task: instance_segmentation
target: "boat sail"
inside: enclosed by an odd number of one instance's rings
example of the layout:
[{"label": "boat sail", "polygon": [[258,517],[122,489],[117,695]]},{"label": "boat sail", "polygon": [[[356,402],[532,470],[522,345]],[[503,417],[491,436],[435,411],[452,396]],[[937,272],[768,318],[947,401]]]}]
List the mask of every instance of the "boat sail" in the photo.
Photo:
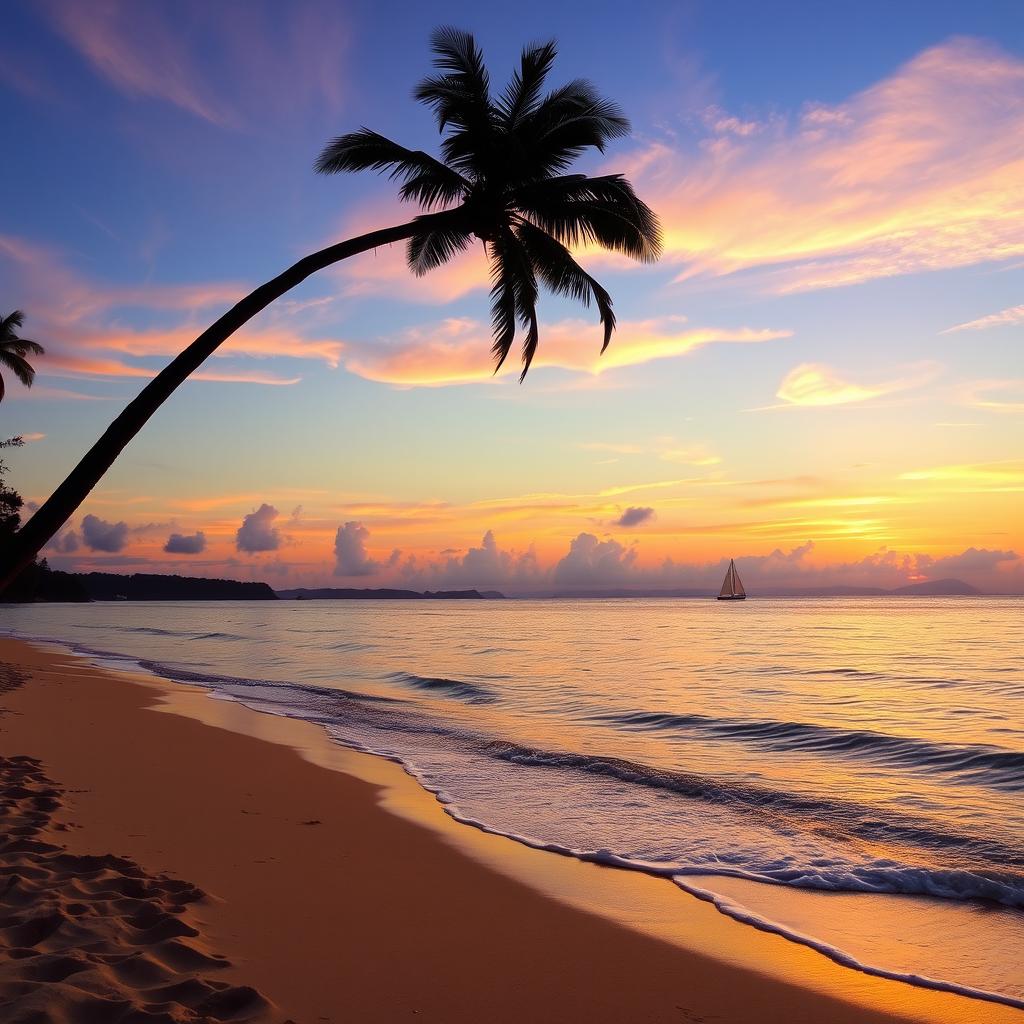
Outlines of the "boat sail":
[{"label": "boat sail", "polygon": [[734,561],[731,559],[722,587],[718,596],[718,600],[745,600],[746,594],[736,569]]}]

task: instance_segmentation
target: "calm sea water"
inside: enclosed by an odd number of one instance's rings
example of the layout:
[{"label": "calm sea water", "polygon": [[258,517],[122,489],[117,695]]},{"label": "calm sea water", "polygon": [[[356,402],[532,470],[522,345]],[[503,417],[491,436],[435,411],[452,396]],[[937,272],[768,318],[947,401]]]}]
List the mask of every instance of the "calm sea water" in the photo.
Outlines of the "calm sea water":
[{"label": "calm sea water", "polygon": [[456,817],[540,846],[664,875],[733,916],[819,946],[835,958],[900,976],[917,976],[1024,1001],[1024,602],[1012,598],[751,600],[742,605],[690,600],[100,604],[1,608],[0,628],[14,635],[54,640],[179,680],[201,683],[256,709],[317,721],[339,742],[399,759]]}]

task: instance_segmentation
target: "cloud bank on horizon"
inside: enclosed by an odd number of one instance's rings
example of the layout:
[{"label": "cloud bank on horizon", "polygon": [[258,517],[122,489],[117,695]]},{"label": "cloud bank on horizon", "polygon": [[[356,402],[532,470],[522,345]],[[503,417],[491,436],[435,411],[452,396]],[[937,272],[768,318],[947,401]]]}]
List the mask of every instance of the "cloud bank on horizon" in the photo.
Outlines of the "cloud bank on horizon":
[{"label": "cloud bank on horizon", "polygon": [[[742,553],[709,561],[684,561],[669,556],[653,560],[643,557],[642,541],[584,531],[569,540],[565,554],[546,561],[533,544],[521,549],[501,546],[493,529],[486,530],[479,545],[403,555],[401,549],[377,550],[368,527],[358,519],[345,522],[335,531],[333,568],[326,561],[291,566],[259,557],[278,550],[284,539],[273,523],[280,514],[267,503],[245,516],[235,538],[235,550],[254,559],[244,562],[209,551],[204,530],[188,536],[173,532],[161,549],[165,554],[191,556],[208,553],[203,568],[254,580],[272,576],[274,587],[337,585],[360,587],[411,587],[419,589],[462,589],[501,590],[511,594],[577,592],[623,589],[661,590],[715,588],[733,556],[749,588],[809,588],[841,585],[889,588],[955,576],[989,593],[1024,593],[1024,560],[1016,551],[973,547],[937,558],[927,552],[902,552],[883,546],[854,561],[834,563],[815,558],[817,544],[810,540],[786,550],[775,548],[765,554]],[[172,567],[186,573],[196,560],[152,562],[138,555],[101,559],[80,556],[78,534],[68,529],[52,541],[47,552],[53,566],[74,572],[130,566],[133,572]],[[129,533],[146,534],[145,527],[130,531],[126,523],[111,524],[88,514],[81,522],[82,539],[89,551],[118,554],[126,549]],[[612,526],[637,528],[654,519],[654,508],[628,506]]]}]

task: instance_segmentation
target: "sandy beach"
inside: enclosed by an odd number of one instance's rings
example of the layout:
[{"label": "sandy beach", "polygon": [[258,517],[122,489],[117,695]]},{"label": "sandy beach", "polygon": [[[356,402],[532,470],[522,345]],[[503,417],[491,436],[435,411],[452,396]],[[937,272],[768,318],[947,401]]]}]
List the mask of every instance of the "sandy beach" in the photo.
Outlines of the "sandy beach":
[{"label": "sandy beach", "polygon": [[198,688],[105,671],[68,654],[4,639],[0,726],[4,829],[0,971],[0,1017],[12,1022],[243,1020],[706,1022],[1012,1022],[1023,1016],[1008,1008],[883,980],[838,967],[810,950],[736,924],[662,880],[557,857],[457,824],[397,766],[332,745],[316,725],[267,716],[208,696]]}]

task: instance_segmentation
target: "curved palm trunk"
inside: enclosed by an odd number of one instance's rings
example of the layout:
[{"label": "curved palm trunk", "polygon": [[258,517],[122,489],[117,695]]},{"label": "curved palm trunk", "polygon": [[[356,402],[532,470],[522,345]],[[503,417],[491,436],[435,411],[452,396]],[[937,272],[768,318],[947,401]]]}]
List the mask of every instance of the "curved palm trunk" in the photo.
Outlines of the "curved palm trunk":
[{"label": "curved palm trunk", "polygon": [[221,317],[155,377],[115,420],[65,480],[14,537],[7,550],[0,552],[0,595],[26,565],[31,563],[50,539],[75,512],[117,457],[163,403],[222,343],[259,312],[314,273],[347,258],[380,246],[403,240],[430,227],[431,220],[452,222],[456,210],[418,217],[416,221],[370,233],[342,242],[305,257],[277,277],[257,288]]}]

